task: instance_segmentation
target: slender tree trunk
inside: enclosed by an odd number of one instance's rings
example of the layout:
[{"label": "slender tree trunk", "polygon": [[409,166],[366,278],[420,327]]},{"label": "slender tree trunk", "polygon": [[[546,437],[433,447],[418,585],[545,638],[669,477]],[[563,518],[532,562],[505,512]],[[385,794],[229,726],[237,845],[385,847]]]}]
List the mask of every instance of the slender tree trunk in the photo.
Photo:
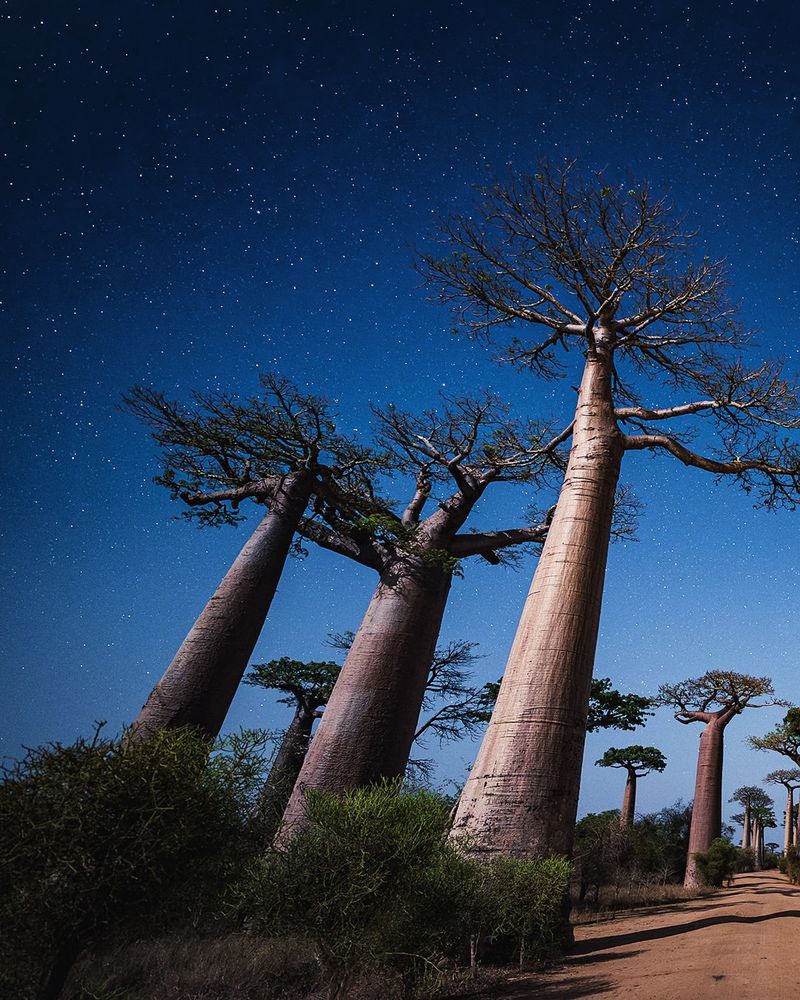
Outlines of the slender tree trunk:
[{"label": "slender tree trunk", "polygon": [[785,822],[784,843],[784,855],[792,844],[793,812],[794,812],[793,791],[793,786],[787,786],[787,801]]},{"label": "slender tree trunk", "polygon": [[742,849],[751,849],[751,821],[750,806],[749,802],[746,802],[745,807],[743,827]]},{"label": "slender tree trunk", "polygon": [[476,854],[500,852],[521,857],[570,852],[572,847],[590,691],[615,493],[623,450],[611,403],[611,358],[588,359],[580,388],[569,463],[559,501],[522,615],[491,720],[476,761],[460,799],[453,829],[453,837],[469,836]]},{"label": "slender tree trunk", "polygon": [[259,817],[266,826],[267,836],[273,834],[277,828],[290,797],[308,751],[315,715],[314,710],[307,706],[300,704],[284,736],[259,799],[258,806]]},{"label": "slender tree trunk", "polygon": [[396,560],[384,571],[335,684],[284,815],[281,840],[300,828],[304,822],[303,793],[308,788],[339,792],[371,784],[378,779],[401,777],[406,767],[423,700],[428,674],[440,630],[451,582],[451,571],[416,556]]},{"label": "slender tree trunk", "polygon": [[796,810],[795,826],[795,830],[794,845],[800,853],[800,803]]},{"label": "slender tree trunk", "polygon": [[688,888],[701,886],[694,855],[708,850],[712,840],[721,835],[722,808],[722,778],[724,733],[725,725],[715,718],[706,724],[700,737],[694,801],[692,811],[684,886]]},{"label": "slender tree trunk", "polygon": [[758,818],[754,818],[753,825],[753,832],[752,836],[754,855],[754,870],[759,872],[762,868],[763,862],[762,846],[762,835],[761,826]]},{"label": "slender tree trunk", "polygon": [[629,770],[621,808],[620,821],[621,826],[628,828],[633,825],[635,808],[637,777],[635,771]]},{"label": "slender tree trunk", "polygon": [[243,548],[195,623],[163,676],[151,693],[133,724],[133,737],[140,737],[167,726],[195,726],[212,738],[218,734],[263,626],[299,522],[308,503],[312,481],[310,473],[288,474],[274,496],[269,510]]}]

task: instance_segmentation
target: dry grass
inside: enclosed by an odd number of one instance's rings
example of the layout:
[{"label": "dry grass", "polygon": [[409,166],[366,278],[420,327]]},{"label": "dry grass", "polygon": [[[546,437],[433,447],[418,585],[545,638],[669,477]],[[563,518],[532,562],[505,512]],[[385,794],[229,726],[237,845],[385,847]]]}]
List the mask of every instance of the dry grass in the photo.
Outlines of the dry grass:
[{"label": "dry grass", "polygon": [[282,1000],[292,998],[324,996],[319,968],[312,950],[305,941],[292,939],[266,940],[242,934],[232,934],[220,937],[175,936],[120,945],[105,953],[84,958],[72,973],[64,1000],[224,1000]]},{"label": "dry grass", "polygon": [[[64,994],[64,1000],[325,1000],[329,993],[312,947],[302,938],[265,939],[241,933],[215,937],[176,936],[126,943],[101,954],[84,957],[74,969]],[[428,997],[454,997],[472,993],[479,986],[507,979],[507,970],[482,970],[477,980],[470,978],[467,970],[451,969],[436,977],[421,995]],[[399,1000],[407,995],[398,979],[390,974],[375,973],[360,978],[347,994],[351,1000]]]},{"label": "dry grass", "polygon": [[681,902],[710,895],[716,890],[703,888],[687,889],[680,885],[664,884],[643,884],[626,886],[618,889],[604,886],[599,895],[598,905],[574,904],[570,918],[574,924],[586,924],[614,918],[618,912]]}]

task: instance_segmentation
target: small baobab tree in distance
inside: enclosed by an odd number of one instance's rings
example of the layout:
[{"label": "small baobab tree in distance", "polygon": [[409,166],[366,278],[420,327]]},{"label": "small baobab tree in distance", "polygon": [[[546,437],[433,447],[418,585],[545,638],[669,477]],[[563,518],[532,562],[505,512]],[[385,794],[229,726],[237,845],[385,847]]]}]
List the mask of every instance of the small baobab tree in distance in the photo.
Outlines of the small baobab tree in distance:
[{"label": "small baobab tree in distance", "polygon": [[136,739],[164,726],[194,726],[211,738],[218,734],[261,631],[298,528],[312,496],[325,496],[327,503],[336,503],[348,491],[353,498],[367,493],[364,470],[377,464],[373,454],[337,433],[327,401],[302,393],[284,377],[261,375],[261,394],[244,402],[222,394],[194,394],[192,406],[180,404],[149,388],[133,388],[124,401],[124,408],[144,421],[163,450],[163,470],[155,480],[187,507],[182,516],[203,526],[231,525],[243,520],[238,507],[247,500],[267,510],[201,613],[132,725],[131,736]]},{"label": "small baobab tree in distance", "polygon": [[695,853],[705,853],[713,840],[721,835],[722,815],[722,787],[724,732],[731,720],[746,709],[786,704],[775,697],[771,678],[757,677],[729,671],[713,670],[698,678],[660,686],[655,703],[674,709],[676,720],[684,724],[702,722],[693,808],[684,885],[690,889],[701,885],[694,858]]},{"label": "small baobab tree in distance", "polygon": [[[760,750],[769,750],[780,754],[788,758],[795,766],[800,767],[800,708],[793,707],[789,710],[781,723],[762,737],[750,737],[748,741],[753,748]],[[800,809],[798,809],[795,830],[795,844],[800,846]]]},{"label": "small baobab tree in distance", "polygon": [[303,794],[307,788],[339,792],[403,774],[417,729],[427,681],[454,574],[465,557],[480,556],[495,564],[503,561],[500,554],[511,547],[541,544],[549,527],[550,514],[535,523],[498,531],[462,531],[485,492],[499,483],[545,485],[564,472],[560,446],[567,436],[529,420],[513,420],[495,395],[488,395],[446,399],[442,410],[415,415],[392,408],[374,411],[379,427],[377,439],[388,464],[398,476],[408,477],[410,494],[397,511],[388,505],[374,517],[351,519],[340,516],[308,517],[302,525],[303,535],[319,545],[377,570],[379,582],[351,645],[286,810],[280,838],[290,837],[305,821]]},{"label": "small baobab tree in distance", "polygon": [[788,851],[789,847],[796,843],[794,835],[794,793],[800,786],[800,769],[778,769],[767,774],[764,780],[769,783],[782,785],[786,790],[786,799],[784,833],[784,854]]},{"label": "small baobab tree in distance", "polygon": [[[692,237],[666,201],[641,183],[618,184],[601,174],[584,177],[573,164],[558,167],[543,165],[533,176],[513,175],[480,190],[478,204],[467,214],[445,222],[440,235],[441,251],[423,256],[419,266],[433,291],[454,310],[458,328],[482,339],[503,339],[503,359],[545,380],[565,375],[565,406],[574,407],[572,447],[556,513],[538,564],[506,668],[496,708],[460,802],[453,829],[480,850],[524,856],[570,852],[577,806],[589,691],[593,669],[615,489],[624,455],[645,451],[736,482],[768,506],[794,505],[800,484],[800,449],[785,434],[800,427],[798,391],[775,363],[743,360],[748,337],[737,323],[726,294],[724,264],[704,258],[691,262]],[[708,452],[699,453],[689,446],[700,425],[715,439]],[[576,403],[567,388],[580,380]]]},{"label": "small baobab tree in distance", "polygon": [[729,801],[742,805],[744,810],[740,820],[734,817],[735,822],[741,822],[743,828],[742,843],[742,848],[747,850],[752,848],[752,830],[751,807],[754,803],[765,804],[770,801],[764,790],[757,786],[741,786],[735,790]]},{"label": "small baobab tree in distance", "polygon": [[274,833],[295,783],[310,743],[314,723],[328,699],[341,666],[334,661],[320,661],[302,662],[285,656],[265,663],[254,664],[244,679],[245,684],[281,692],[284,696],[277,700],[294,708],[293,716],[283,736],[258,802],[258,813],[267,830]]},{"label": "small baobab tree in distance", "polygon": [[621,768],[626,770],[627,778],[620,815],[620,824],[625,827],[631,827],[634,819],[637,785],[637,780],[654,771],[661,772],[665,769],[667,762],[661,751],[651,746],[634,745],[624,748],[609,748],[600,759],[595,762],[597,766]]}]

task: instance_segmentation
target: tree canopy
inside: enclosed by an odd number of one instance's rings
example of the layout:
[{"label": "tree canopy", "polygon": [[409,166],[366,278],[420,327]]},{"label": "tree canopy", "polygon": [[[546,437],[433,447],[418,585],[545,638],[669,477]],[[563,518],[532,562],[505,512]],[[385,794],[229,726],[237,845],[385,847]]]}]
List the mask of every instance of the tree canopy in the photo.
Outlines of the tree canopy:
[{"label": "tree canopy", "polygon": [[643,777],[653,771],[662,772],[668,763],[661,750],[651,746],[633,745],[625,748],[618,748],[612,747],[605,751],[602,757],[595,762],[597,766],[623,768],[637,777]]}]

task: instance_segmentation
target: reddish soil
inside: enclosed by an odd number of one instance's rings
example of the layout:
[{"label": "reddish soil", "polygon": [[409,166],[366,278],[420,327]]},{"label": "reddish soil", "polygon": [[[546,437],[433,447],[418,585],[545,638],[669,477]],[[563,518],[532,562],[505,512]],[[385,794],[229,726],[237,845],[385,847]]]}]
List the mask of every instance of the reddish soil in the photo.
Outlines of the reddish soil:
[{"label": "reddish soil", "polygon": [[483,996],[511,1000],[566,1000],[599,997],[608,1000],[637,997],[641,1000],[705,1000],[709,998],[748,1000],[795,1000],[800,994],[800,887],[792,886],[780,873],[770,872],[738,875],[733,886],[703,899],[634,912],[611,921],[575,927],[575,947],[561,967],[546,975],[522,976],[510,984]]}]

